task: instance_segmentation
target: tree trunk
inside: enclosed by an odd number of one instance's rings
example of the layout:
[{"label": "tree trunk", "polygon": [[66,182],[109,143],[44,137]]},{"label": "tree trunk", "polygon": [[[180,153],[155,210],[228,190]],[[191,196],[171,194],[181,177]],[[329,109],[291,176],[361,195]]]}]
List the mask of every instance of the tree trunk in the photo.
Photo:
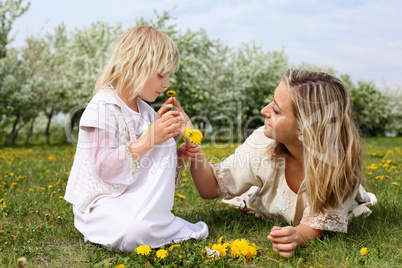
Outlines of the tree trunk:
[{"label": "tree trunk", "polygon": [[16,116],[16,118],[13,124],[13,125],[12,129],[10,133],[6,138],[4,145],[7,145],[14,136],[15,132],[16,132],[17,126],[18,123],[20,118],[20,114],[18,113]]},{"label": "tree trunk", "polygon": [[31,123],[30,129],[29,130],[27,134],[27,141],[26,139],[27,144],[30,144],[30,139],[33,133],[33,130],[35,118],[32,118]]},{"label": "tree trunk", "polygon": [[53,106],[49,114],[47,114],[48,119],[47,126],[45,131],[46,139],[46,143],[49,144],[50,144],[50,127],[51,121],[54,113],[54,109]]}]

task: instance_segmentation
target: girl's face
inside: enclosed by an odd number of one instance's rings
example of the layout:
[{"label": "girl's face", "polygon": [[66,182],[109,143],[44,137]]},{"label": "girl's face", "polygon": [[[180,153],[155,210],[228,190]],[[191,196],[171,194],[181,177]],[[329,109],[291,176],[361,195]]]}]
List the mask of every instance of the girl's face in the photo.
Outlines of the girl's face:
[{"label": "girl's face", "polygon": [[293,143],[298,140],[297,127],[297,123],[296,118],[293,111],[293,104],[291,99],[288,95],[288,91],[286,83],[282,81],[275,90],[274,95],[274,100],[261,110],[261,114],[265,117],[265,126],[264,133],[267,137],[275,140],[285,145]]},{"label": "girl's face", "polygon": [[150,80],[146,82],[140,95],[141,98],[149,102],[154,102],[157,97],[161,94],[163,93],[164,89],[168,88],[169,86],[169,77],[170,73],[166,73],[168,74],[155,74]]}]

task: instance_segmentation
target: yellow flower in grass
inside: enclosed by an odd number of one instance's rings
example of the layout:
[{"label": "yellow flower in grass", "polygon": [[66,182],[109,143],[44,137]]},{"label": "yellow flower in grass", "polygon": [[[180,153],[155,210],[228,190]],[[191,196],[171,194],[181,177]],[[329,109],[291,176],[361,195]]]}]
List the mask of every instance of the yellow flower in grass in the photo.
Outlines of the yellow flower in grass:
[{"label": "yellow flower in grass", "polygon": [[252,257],[257,255],[257,248],[255,244],[254,243],[250,243],[248,240],[244,239],[237,239],[232,242],[230,246],[231,252],[234,258],[240,257],[244,257],[248,259],[251,259]]},{"label": "yellow flower in grass", "polygon": [[365,248],[367,247],[363,248],[360,250],[360,254],[362,255],[366,255],[368,252],[367,248]]},{"label": "yellow flower in grass", "polygon": [[175,194],[175,196],[181,198],[181,199],[185,199],[185,196],[180,194]]},{"label": "yellow flower in grass", "polygon": [[150,252],[151,252],[151,248],[149,246],[145,245],[137,247],[136,251],[138,255],[139,254],[145,256],[149,256]]},{"label": "yellow flower in grass", "polygon": [[161,249],[157,251],[156,254],[157,258],[162,259],[166,258],[168,253],[167,250]]},{"label": "yellow flower in grass", "polygon": [[184,131],[183,134],[183,140],[186,142],[188,140],[193,143],[197,145],[200,145],[203,137],[202,132],[197,129],[192,129],[191,127],[187,127]]},{"label": "yellow flower in grass", "polygon": [[177,93],[173,90],[168,90],[166,93],[167,96],[170,97],[174,97],[176,94]]},{"label": "yellow flower in grass", "polygon": [[215,244],[212,246],[212,250],[216,250],[219,254],[220,255],[217,255],[222,257],[226,255],[227,253],[227,247],[225,245],[221,244]]},{"label": "yellow flower in grass", "polygon": [[175,248],[179,248],[181,246],[178,244],[174,244],[176,245],[171,245],[169,248],[170,252],[171,251]]},{"label": "yellow flower in grass", "polygon": [[125,265],[124,264],[120,264],[114,267],[115,268],[125,268]]}]

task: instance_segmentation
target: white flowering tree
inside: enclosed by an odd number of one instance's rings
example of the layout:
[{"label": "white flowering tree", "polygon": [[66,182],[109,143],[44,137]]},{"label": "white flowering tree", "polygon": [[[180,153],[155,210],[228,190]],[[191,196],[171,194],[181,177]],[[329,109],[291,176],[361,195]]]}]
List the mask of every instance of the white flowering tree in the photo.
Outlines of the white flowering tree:
[{"label": "white flowering tree", "polygon": [[109,57],[114,43],[122,33],[121,25],[111,26],[103,22],[97,22],[81,29],[77,29],[70,34],[69,42],[66,46],[65,56],[69,63],[63,71],[63,79],[66,90],[66,96],[68,100],[61,109],[66,113],[72,112],[69,115],[70,123],[67,127],[67,135],[71,134],[74,125],[80,118],[83,109],[91,98],[97,76],[101,71]]},{"label": "white flowering tree", "polygon": [[243,109],[242,118],[242,123],[243,129],[242,134],[244,138],[246,137],[256,128],[263,125],[263,119],[259,111],[268,104],[272,99],[273,93],[280,81],[281,74],[287,67],[287,59],[283,51],[264,51],[260,46],[256,46],[253,42],[252,46],[245,44],[238,49],[234,66],[237,74],[242,75],[243,86],[244,88],[242,93],[245,97],[242,104]]}]

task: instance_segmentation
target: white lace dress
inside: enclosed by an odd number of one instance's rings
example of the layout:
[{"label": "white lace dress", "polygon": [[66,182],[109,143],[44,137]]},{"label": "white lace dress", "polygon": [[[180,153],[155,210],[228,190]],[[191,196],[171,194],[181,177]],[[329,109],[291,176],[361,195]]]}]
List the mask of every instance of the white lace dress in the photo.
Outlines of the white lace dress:
[{"label": "white lace dress", "polygon": [[272,140],[266,137],[263,133],[263,127],[255,131],[244,143],[236,149],[235,153],[219,164],[212,165],[213,170],[218,182],[220,196],[224,198],[223,202],[228,204],[233,207],[239,207],[253,213],[258,217],[264,216],[266,218],[278,218],[284,220],[289,224],[295,226],[299,224],[306,224],[316,229],[340,232],[347,232],[348,221],[354,217],[367,216],[371,214],[370,206],[374,205],[377,201],[375,195],[371,193],[367,193],[362,186],[357,189],[353,196],[337,209],[318,215],[311,215],[308,197],[306,191],[296,193],[291,190],[286,182],[285,173],[285,158],[280,158],[273,160],[269,160],[266,153],[266,147]]},{"label": "white lace dress", "polygon": [[[148,245],[154,249],[168,243],[175,243],[193,238],[202,239],[208,237],[208,227],[203,221],[193,224],[172,214],[175,190],[175,180],[177,160],[175,139],[170,139],[161,146],[152,149],[142,158],[138,166],[134,167],[126,151],[126,146],[119,143],[115,132],[98,128],[81,126],[84,130],[83,134],[88,141],[97,145],[87,150],[91,158],[93,171],[103,180],[109,183],[127,185],[126,190],[120,195],[116,197],[104,196],[98,199],[91,205],[89,213],[83,212],[74,207],[75,226],[84,236],[87,241],[99,244],[109,249],[131,252],[139,245]],[[139,114],[132,110],[120,100],[122,108],[129,112],[138,138],[147,130],[152,121],[154,111],[145,102],[139,101]]]}]

